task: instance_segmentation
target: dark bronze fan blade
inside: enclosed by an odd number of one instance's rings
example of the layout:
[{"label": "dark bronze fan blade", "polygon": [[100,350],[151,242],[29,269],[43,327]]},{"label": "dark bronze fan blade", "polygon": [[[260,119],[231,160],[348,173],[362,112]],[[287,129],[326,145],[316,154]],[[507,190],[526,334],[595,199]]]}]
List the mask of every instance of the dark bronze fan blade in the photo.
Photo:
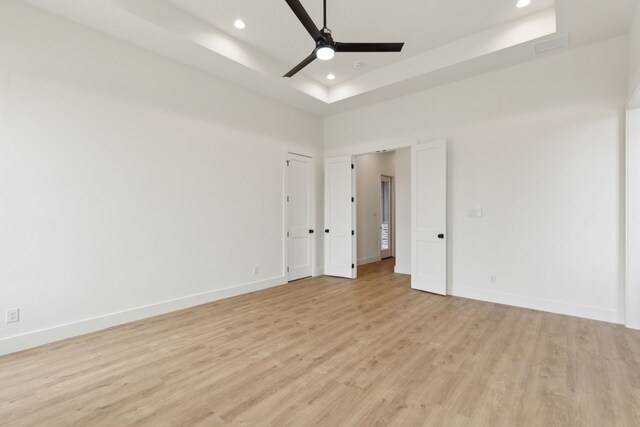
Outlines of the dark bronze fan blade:
[{"label": "dark bronze fan blade", "polygon": [[316,59],[316,55],[315,51],[305,59],[299,64],[291,70],[286,74],[282,77],[291,77],[293,76]]},{"label": "dark bronze fan blade", "polygon": [[336,52],[344,53],[369,52],[399,52],[402,50],[404,43],[344,43],[336,42]]},{"label": "dark bronze fan blade", "polygon": [[304,8],[301,4],[299,0],[285,0],[305,28],[309,33],[314,40],[317,41],[324,38],[320,30],[316,26]]}]

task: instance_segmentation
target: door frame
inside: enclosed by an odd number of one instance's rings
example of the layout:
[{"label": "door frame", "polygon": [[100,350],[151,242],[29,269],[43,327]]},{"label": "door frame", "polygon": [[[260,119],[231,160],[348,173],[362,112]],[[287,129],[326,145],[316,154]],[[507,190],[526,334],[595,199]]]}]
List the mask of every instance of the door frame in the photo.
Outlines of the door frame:
[{"label": "door frame", "polygon": [[288,194],[288,170],[287,161],[290,160],[291,155],[303,157],[310,159],[311,168],[309,196],[311,201],[310,206],[310,224],[314,232],[311,236],[311,248],[310,252],[311,262],[311,273],[313,278],[318,275],[316,256],[317,248],[316,250],[318,228],[316,218],[316,160],[312,155],[288,150],[284,152],[282,164],[283,166],[283,191],[282,195],[283,217],[283,251],[282,274],[288,284],[289,280],[289,273],[287,269],[289,262],[289,247],[287,233],[289,226],[289,220],[287,196]]}]

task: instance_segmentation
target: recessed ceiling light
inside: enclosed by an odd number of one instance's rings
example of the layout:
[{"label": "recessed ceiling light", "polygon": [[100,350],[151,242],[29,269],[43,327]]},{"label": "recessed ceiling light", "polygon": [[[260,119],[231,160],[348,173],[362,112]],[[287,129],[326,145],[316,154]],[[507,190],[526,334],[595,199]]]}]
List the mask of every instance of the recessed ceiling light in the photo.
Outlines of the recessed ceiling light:
[{"label": "recessed ceiling light", "polygon": [[516,5],[518,8],[523,8],[529,6],[531,2],[531,0],[518,0],[518,3],[517,1]]},{"label": "recessed ceiling light", "polygon": [[234,26],[239,29],[244,29],[246,26],[245,22],[239,19],[234,22]]},{"label": "recessed ceiling light", "polygon": [[331,73],[327,75],[327,79],[329,80],[333,80],[337,77],[333,74]]}]

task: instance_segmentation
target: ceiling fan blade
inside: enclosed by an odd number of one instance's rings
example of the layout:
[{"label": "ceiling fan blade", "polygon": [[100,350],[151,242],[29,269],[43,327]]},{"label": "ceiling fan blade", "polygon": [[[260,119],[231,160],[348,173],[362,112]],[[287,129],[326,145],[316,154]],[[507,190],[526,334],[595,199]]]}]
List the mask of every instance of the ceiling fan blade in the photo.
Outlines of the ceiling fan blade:
[{"label": "ceiling fan blade", "polygon": [[299,0],[286,0],[287,3],[314,40],[324,39],[324,38],[320,30],[316,26],[302,5]]},{"label": "ceiling fan blade", "polygon": [[346,53],[367,52],[400,52],[405,44],[403,43],[346,43],[336,42],[336,52]]},{"label": "ceiling fan blade", "polygon": [[316,55],[315,51],[305,59],[299,64],[291,70],[286,74],[282,77],[292,77],[316,59]]}]

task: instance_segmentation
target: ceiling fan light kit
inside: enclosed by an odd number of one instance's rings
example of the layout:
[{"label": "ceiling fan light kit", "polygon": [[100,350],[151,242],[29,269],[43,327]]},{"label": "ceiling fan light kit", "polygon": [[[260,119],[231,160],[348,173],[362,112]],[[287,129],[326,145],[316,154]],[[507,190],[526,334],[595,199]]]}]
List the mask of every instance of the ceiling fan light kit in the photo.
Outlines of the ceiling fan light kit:
[{"label": "ceiling fan light kit", "polygon": [[323,60],[329,60],[333,58],[335,54],[335,52],[333,48],[329,46],[320,46],[316,51],[316,55],[318,59]]},{"label": "ceiling fan light kit", "polygon": [[327,27],[326,19],[327,15],[326,10],[326,0],[323,0],[323,6],[324,24],[322,29],[318,29],[302,5],[299,0],[285,0],[315,42],[316,46],[313,52],[299,64],[282,77],[292,77],[316,59],[325,60],[329,60],[333,58],[336,53],[361,53],[384,52],[400,52],[405,43],[343,43],[334,41],[332,37],[331,32]]}]

